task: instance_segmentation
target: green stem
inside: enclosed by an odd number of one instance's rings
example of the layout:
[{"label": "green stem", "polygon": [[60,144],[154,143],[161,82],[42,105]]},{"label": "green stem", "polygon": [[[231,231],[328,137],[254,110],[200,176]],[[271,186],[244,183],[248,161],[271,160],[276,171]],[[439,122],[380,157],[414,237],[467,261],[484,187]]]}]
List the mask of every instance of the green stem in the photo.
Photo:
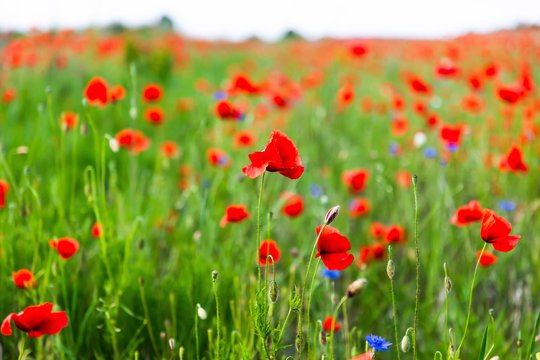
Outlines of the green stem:
[{"label": "green stem", "polygon": [[336,308],[333,315],[333,320],[334,322],[331,328],[329,345],[330,359],[332,360],[336,359],[334,357],[334,329],[337,324],[337,315],[340,308],[345,302],[348,298],[347,294],[341,298],[341,299]]},{"label": "green stem", "polygon": [[195,313],[195,332],[196,350],[196,359],[199,360],[200,360],[199,347],[199,340],[198,331],[199,333],[198,324],[198,308],[197,311]]},{"label": "green stem", "polygon": [[149,311],[144,291],[144,280],[141,278],[139,282],[140,295],[145,315],[145,318],[147,326],[148,331],[152,345],[154,351],[157,356],[158,352],[158,348],[157,345],[152,328]]},{"label": "green stem", "polygon": [[470,319],[474,289],[475,282],[480,262],[480,260],[486,248],[487,244],[488,243],[484,243],[484,245],[478,257],[474,272],[473,277],[471,284],[469,299],[468,305],[468,309],[465,327],[463,336],[458,347],[456,351],[456,353],[459,357],[459,351],[466,337],[468,329]]},{"label": "green stem", "polygon": [[416,346],[417,332],[418,314],[419,308],[420,286],[420,264],[419,257],[418,234],[418,209],[417,186],[417,175],[413,175],[413,179],[412,180],[413,184],[414,202],[415,213],[414,214],[414,239],[416,258],[415,256],[416,266],[416,283],[415,306],[413,326],[413,339],[412,343],[413,347],[413,359],[416,360],[417,358],[417,344]]},{"label": "green stem", "polygon": [[216,346],[217,358],[218,360],[221,358],[220,345],[221,340],[220,335],[220,318],[219,299],[217,289],[217,282],[214,278],[212,284],[216,305],[216,311],[217,331]]},{"label": "green stem", "polygon": [[[389,277],[390,279],[391,297],[393,313],[393,318],[395,337],[395,342],[396,346],[395,347],[397,355],[397,359],[400,360],[400,353],[398,345],[399,343],[398,333],[397,322],[397,313],[396,302],[395,297],[394,282],[393,276]],[[393,261],[392,258],[392,247],[388,245],[388,253],[389,261]]]},{"label": "green stem", "polygon": [[261,265],[259,260],[260,256],[261,231],[261,207],[263,190],[266,171],[262,175],[259,192],[259,195],[257,209],[257,240],[256,257],[256,261],[258,269],[258,285],[257,289],[260,290],[261,286]]}]

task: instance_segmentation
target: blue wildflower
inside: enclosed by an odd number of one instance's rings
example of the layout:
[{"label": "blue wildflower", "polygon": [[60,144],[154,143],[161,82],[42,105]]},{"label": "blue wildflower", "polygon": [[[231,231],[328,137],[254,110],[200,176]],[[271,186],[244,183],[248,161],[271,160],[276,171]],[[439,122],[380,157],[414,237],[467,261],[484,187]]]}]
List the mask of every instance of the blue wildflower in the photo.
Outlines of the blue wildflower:
[{"label": "blue wildflower", "polygon": [[315,184],[311,184],[310,187],[310,193],[312,197],[317,198],[323,195],[323,190],[319,185]]},{"label": "blue wildflower", "polygon": [[499,203],[499,207],[502,211],[511,212],[515,210],[516,208],[516,203],[512,201],[508,200],[501,200]]},{"label": "blue wildflower", "polygon": [[335,280],[339,278],[340,276],[340,271],[336,270],[332,270],[324,269],[322,272],[322,274],[332,280]]},{"label": "blue wildflower", "polygon": [[217,101],[223,100],[227,98],[227,96],[226,92],[219,90],[214,93],[214,99]]},{"label": "blue wildflower", "polygon": [[448,143],[446,147],[448,151],[452,153],[456,152],[459,148],[459,144],[455,143]]},{"label": "blue wildflower", "polygon": [[391,155],[396,156],[398,156],[400,152],[400,145],[397,143],[391,143],[389,147],[389,151]]},{"label": "blue wildflower", "polygon": [[366,340],[371,348],[375,351],[389,351],[388,347],[393,344],[382,337],[374,335],[368,335],[367,337],[366,335]]},{"label": "blue wildflower", "polygon": [[437,155],[437,150],[435,148],[431,147],[426,147],[423,153],[426,158],[435,158]]}]

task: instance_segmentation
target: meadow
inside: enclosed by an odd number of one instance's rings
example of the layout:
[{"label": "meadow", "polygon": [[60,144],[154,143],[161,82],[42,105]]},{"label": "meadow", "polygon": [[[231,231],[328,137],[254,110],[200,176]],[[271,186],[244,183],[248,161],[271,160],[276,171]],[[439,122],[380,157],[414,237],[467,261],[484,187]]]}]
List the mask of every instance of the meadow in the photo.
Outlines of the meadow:
[{"label": "meadow", "polygon": [[99,31],[11,34],[0,36],[0,284],[0,359],[462,359],[539,359],[540,242],[534,230],[540,228],[539,98],[540,30],[524,29],[438,40],[321,40],[312,42],[294,38],[270,44],[254,39],[240,43],[212,42],[190,39],[159,29],[115,33]]}]

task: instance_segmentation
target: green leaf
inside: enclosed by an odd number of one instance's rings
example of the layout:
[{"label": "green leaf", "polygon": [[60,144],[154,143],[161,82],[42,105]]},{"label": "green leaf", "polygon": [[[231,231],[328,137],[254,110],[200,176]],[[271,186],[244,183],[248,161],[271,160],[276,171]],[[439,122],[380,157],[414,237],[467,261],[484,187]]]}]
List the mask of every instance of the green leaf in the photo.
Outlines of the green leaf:
[{"label": "green leaf", "polygon": [[478,358],[478,360],[484,360],[486,350],[487,342],[487,337],[489,326],[489,324],[487,325],[482,338],[482,342],[480,352]]}]

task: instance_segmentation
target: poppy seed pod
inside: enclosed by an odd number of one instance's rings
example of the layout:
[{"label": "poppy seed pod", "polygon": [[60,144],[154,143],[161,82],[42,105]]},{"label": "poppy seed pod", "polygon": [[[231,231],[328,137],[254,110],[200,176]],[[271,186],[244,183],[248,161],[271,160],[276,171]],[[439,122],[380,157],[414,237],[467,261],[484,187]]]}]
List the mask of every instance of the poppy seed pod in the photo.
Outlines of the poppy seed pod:
[{"label": "poppy seed pod", "polygon": [[328,225],[333,222],[338,215],[339,213],[340,207],[341,206],[337,205],[328,210],[328,211],[325,216],[325,224]]},{"label": "poppy seed pod", "polygon": [[366,286],[368,282],[366,278],[361,278],[354,281],[347,287],[347,291],[346,292],[348,297],[351,298],[359,294]]}]

